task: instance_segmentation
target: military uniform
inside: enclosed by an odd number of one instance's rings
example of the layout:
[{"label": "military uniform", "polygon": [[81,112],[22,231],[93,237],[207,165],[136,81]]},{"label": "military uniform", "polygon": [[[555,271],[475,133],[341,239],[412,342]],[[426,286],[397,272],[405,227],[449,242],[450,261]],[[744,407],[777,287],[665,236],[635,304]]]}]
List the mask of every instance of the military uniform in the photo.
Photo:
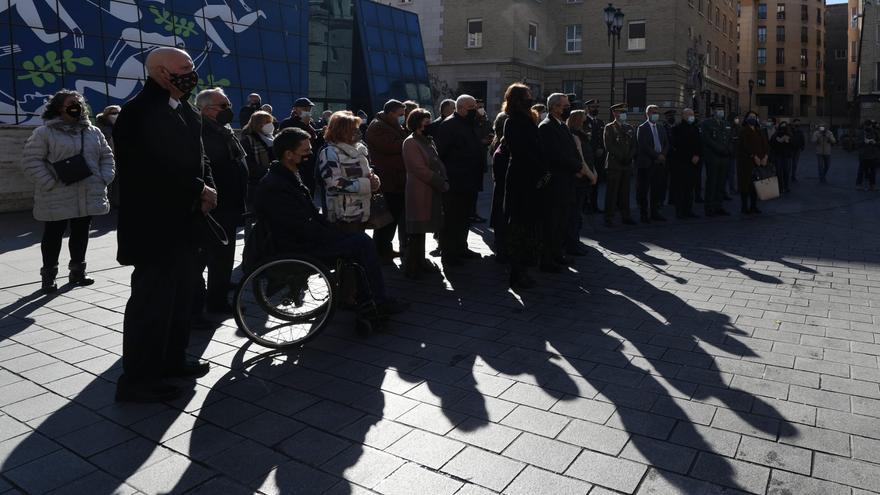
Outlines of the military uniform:
[{"label": "military uniform", "polygon": [[[598,116],[594,117],[587,114],[584,125],[584,129],[589,137],[589,143],[592,150],[591,156],[587,157],[587,161],[591,166],[595,167],[598,178],[596,185],[591,187],[587,199],[586,206],[592,213],[601,213],[598,202],[598,185],[606,180],[605,169],[601,166],[605,161],[605,153],[603,139],[605,124]],[[590,100],[585,103],[586,106],[599,104],[597,100]]]},{"label": "military uniform", "polygon": [[703,121],[701,126],[703,149],[703,159],[706,169],[705,198],[704,208],[706,216],[713,216],[718,214],[725,215],[722,202],[725,195],[725,182],[728,163],[734,153],[731,124],[721,118],[713,117]]},{"label": "military uniform", "polygon": [[[605,165],[607,177],[607,184],[605,200],[605,220],[607,225],[613,221],[616,209],[620,210],[624,223],[632,223],[629,204],[630,194],[630,185],[633,172],[633,162],[637,149],[636,134],[635,130],[631,125],[616,121],[604,126],[603,143],[607,153]],[[621,104],[610,107],[613,110],[625,110],[625,104]]]}]

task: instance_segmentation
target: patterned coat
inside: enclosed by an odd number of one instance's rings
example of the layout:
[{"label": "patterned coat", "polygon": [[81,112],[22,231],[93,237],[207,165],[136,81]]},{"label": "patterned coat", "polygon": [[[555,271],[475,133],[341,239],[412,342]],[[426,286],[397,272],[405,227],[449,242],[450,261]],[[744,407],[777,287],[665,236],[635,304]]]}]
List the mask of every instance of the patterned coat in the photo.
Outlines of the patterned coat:
[{"label": "patterned coat", "polygon": [[361,143],[354,145],[343,143],[330,143],[319,153],[317,167],[324,214],[329,222],[362,223],[370,218],[370,204],[372,193],[370,177],[372,173],[366,146]]},{"label": "patterned coat", "polygon": [[[41,221],[53,221],[106,214],[110,211],[106,188],[114,180],[115,168],[113,153],[101,130],[85,121],[74,125],[65,124],[60,118],[50,120],[33,132],[24,146],[21,164],[22,172],[34,185],[34,219]],[[92,174],[89,178],[67,186],[58,180],[55,172],[50,164],[78,154],[82,148],[80,143],[84,142],[83,154]],[[79,133],[85,133],[82,141]]]}]

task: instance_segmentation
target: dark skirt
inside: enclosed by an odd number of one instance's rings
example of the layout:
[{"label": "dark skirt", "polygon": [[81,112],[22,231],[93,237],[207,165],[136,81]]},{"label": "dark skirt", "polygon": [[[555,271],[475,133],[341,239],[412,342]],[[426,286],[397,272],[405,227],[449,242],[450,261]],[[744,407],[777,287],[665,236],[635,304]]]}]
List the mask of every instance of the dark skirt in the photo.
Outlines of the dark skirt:
[{"label": "dark skirt", "polygon": [[741,193],[749,191],[753,184],[754,162],[750,157],[740,157],[737,161],[737,176],[738,188]]}]

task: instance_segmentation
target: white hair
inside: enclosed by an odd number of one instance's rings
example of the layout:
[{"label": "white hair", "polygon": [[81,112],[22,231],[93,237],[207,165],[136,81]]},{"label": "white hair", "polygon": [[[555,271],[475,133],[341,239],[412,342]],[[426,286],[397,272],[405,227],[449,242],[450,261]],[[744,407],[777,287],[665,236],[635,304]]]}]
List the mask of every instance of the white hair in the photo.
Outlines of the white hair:
[{"label": "white hair", "polygon": [[212,99],[213,95],[218,94],[226,98],[226,95],[222,88],[218,87],[203,90],[197,94],[196,99],[196,105],[201,111],[207,105],[211,104]]},{"label": "white hair", "polygon": [[689,113],[694,113],[694,110],[690,108],[684,108],[682,112],[682,114]]},{"label": "white hair", "polygon": [[471,102],[475,103],[476,99],[472,96],[466,94],[462,94],[455,100],[456,110],[460,110],[464,109],[465,105],[466,104]]},{"label": "white hair", "polygon": [[653,110],[655,110],[659,112],[659,107],[656,105],[648,105],[646,108],[645,113],[647,114]]},{"label": "white hair", "polygon": [[562,93],[553,93],[548,97],[547,102],[547,108],[550,109],[557,105],[561,102],[562,98],[567,98],[567,95]]}]

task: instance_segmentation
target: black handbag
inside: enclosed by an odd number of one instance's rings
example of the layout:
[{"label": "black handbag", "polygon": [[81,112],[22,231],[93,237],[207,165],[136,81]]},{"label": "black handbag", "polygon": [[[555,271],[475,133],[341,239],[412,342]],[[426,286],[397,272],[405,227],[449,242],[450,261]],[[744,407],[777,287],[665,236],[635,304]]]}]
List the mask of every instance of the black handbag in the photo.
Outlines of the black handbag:
[{"label": "black handbag", "polygon": [[66,185],[70,185],[78,182],[92,175],[91,170],[88,165],[83,154],[84,152],[84,130],[80,132],[81,140],[81,149],[79,154],[67,158],[56,162],[51,163],[59,180]]}]

